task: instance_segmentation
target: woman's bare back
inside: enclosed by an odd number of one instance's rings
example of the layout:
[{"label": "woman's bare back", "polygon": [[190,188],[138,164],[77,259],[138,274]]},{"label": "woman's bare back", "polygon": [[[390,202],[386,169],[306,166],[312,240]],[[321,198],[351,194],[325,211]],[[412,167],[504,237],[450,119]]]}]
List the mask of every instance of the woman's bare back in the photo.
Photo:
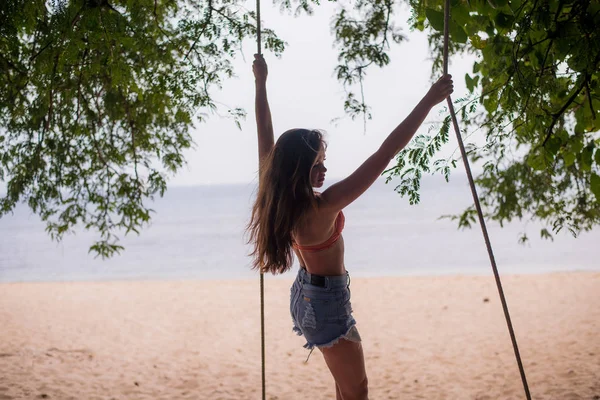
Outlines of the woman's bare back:
[{"label": "woman's bare back", "polygon": [[[302,267],[306,268],[308,272],[316,275],[329,276],[344,275],[346,272],[344,262],[344,241],[341,232],[335,232],[339,227],[339,218],[343,216],[340,211],[336,213],[330,210],[321,208],[309,212],[294,233],[294,239],[296,243],[301,249],[293,248]],[[339,238],[335,238],[335,242],[323,249],[318,246],[325,243],[337,233],[339,233]],[[315,248],[315,250],[303,250],[302,247]]]}]

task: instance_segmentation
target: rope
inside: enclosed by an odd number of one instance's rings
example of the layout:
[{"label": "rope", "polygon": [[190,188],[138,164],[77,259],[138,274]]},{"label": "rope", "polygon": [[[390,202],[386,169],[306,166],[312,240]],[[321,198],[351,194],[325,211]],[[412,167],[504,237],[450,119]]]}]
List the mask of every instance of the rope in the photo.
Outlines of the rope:
[{"label": "rope", "polygon": [[260,292],[261,324],[261,352],[262,390],[262,400],[266,400],[266,390],[265,367],[265,333],[264,302],[264,275],[261,271],[260,276]]},{"label": "rope", "polygon": [[[265,330],[264,295],[264,274],[261,270],[260,275],[260,291],[261,335],[261,374],[262,396],[262,400],[266,400],[266,385],[265,364],[266,366],[265,357]],[[256,0],[257,35],[257,54],[262,54],[261,47],[261,23],[260,0]]]},{"label": "rope", "polygon": [[256,0],[256,8],[257,28],[257,52],[259,55],[262,54],[261,49],[261,42],[262,44],[261,37],[261,15],[260,4],[260,0]]},{"label": "rope", "polygon": [[[457,137],[462,157],[465,167],[478,216],[490,260],[501,301],[518,366],[527,400],[531,400],[529,389],[523,365],[521,359],[507,304],[504,294],[494,255],[477,193],[463,141],[461,135],[451,97],[448,96],[447,101],[455,132]],[[443,60],[443,70],[444,74],[448,74],[448,52],[449,32],[450,0],[445,0],[444,29]]]}]

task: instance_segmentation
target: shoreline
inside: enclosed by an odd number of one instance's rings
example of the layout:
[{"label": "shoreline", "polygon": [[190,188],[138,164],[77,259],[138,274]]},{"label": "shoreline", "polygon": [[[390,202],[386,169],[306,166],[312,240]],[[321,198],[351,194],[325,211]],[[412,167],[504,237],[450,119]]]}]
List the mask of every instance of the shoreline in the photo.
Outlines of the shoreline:
[{"label": "shoreline", "polygon": [[[139,282],[224,282],[228,281],[243,282],[253,282],[260,278],[257,272],[255,278],[245,277],[232,277],[228,278],[216,277],[166,277],[162,278],[152,277],[145,278],[141,277],[133,277],[130,279],[116,278],[68,280],[70,279],[58,280],[11,280],[3,281],[0,276],[0,286],[4,285],[21,284],[56,284],[79,283],[116,283]],[[486,272],[456,272],[434,273],[402,273],[396,274],[366,275],[363,273],[351,274],[352,279],[379,279],[426,278],[449,277],[493,277],[494,275],[490,266]],[[536,276],[556,274],[600,273],[600,266],[596,269],[588,269],[584,268],[576,269],[569,269],[545,270],[521,272],[503,272],[500,268],[499,273],[501,280],[503,277]],[[295,266],[292,270],[280,275],[273,275],[269,274],[265,275],[265,281],[277,281],[294,280],[297,270]]]}]

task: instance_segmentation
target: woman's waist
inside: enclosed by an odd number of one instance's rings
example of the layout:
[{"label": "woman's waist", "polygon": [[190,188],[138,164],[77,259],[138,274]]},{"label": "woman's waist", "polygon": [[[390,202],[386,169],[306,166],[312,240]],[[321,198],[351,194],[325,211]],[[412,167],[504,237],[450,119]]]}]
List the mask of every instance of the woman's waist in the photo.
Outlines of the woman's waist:
[{"label": "woman's waist", "polygon": [[303,252],[298,258],[300,265],[306,269],[310,273],[318,275],[327,276],[345,275],[344,252],[342,246],[337,247],[322,252],[312,253],[307,253]]},{"label": "woman's waist", "polygon": [[341,268],[329,269],[324,270],[322,269],[313,270],[315,269],[308,270],[303,266],[300,267],[298,273],[298,281],[315,286],[329,289],[344,288],[348,287],[350,280],[349,275],[342,264]]}]

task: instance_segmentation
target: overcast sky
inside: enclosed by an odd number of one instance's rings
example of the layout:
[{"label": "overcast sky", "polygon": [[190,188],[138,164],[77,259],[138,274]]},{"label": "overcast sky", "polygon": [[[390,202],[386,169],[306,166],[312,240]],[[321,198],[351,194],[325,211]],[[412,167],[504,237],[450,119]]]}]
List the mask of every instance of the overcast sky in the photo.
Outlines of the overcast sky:
[{"label": "overcast sky", "polygon": [[[265,0],[261,10],[264,27],[273,29],[288,45],[280,60],[270,54],[264,54],[269,66],[268,91],[276,137],[288,129],[298,127],[319,128],[327,131],[328,150],[327,157],[328,179],[339,179],[348,175],[379,146],[387,134],[409,113],[430,87],[431,69],[432,62],[426,35],[420,32],[409,32],[406,22],[410,14],[406,7],[396,17],[396,25],[401,27],[408,40],[392,47],[390,65],[382,70],[375,68],[369,69],[365,84],[366,101],[372,108],[373,119],[368,123],[365,135],[362,120],[353,121],[343,112],[344,90],[333,74],[337,56],[330,30],[330,20],[338,4],[326,2],[316,8],[313,16],[292,17]],[[234,183],[248,183],[256,180],[257,162],[257,144],[254,114],[254,82],[251,66],[257,43],[248,41],[244,48],[244,57],[239,57],[235,64],[237,77],[226,82],[222,91],[213,93],[216,100],[231,107],[244,107],[248,114],[240,132],[230,120],[213,115],[207,123],[197,124],[193,134],[197,147],[184,153],[189,164],[170,180],[172,185],[184,185]],[[458,57],[451,60],[450,73],[455,77],[455,98],[465,95],[464,74],[470,70],[473,60]],[[439,106],[429,114],[429,121],[441,121]],[[447,151],[456,150],[455,138],[451,135],[451,143]],[[330,122],[336,117],[343,117],[337,124]],[[427,132],[427,120],[420,132]]]}]

